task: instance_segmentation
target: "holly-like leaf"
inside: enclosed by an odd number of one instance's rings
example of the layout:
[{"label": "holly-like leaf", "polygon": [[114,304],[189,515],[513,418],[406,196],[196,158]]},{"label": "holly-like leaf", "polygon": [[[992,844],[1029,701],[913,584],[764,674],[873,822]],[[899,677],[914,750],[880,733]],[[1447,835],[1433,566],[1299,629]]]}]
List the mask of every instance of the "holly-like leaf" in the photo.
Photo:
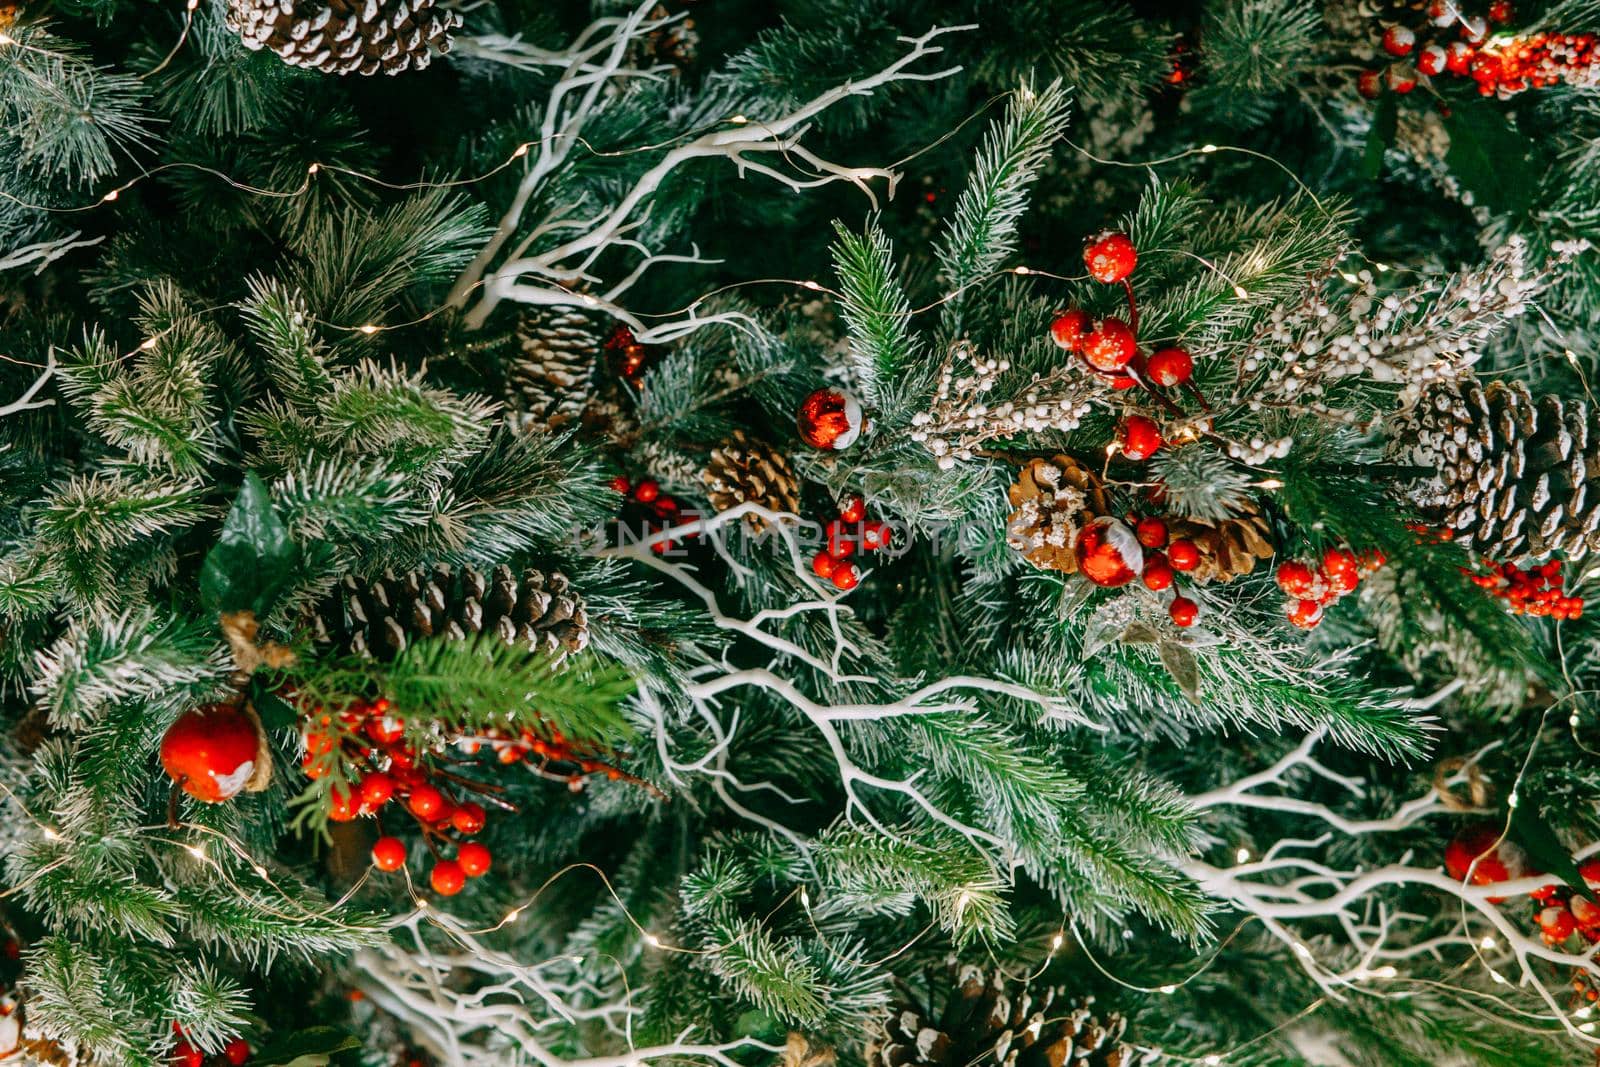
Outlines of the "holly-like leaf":
[{"label": "holly-like leaf", "polygon": [[1200,671],[1197,658],[1187,646],[1173,640],[1163,640],[1159,645],[1161,662],[1185,696],[1194,704],[1200,704]]},{"label": "holly-like leaf", "polygon": [[298,721],[298,714],[294,706],[284,700],[264,684],[256,683],[253,678],[251,702],[264,729],[270,732],[295,726]]},{"label": "holly-like leaf", "polygon": [[1538,174],[1531,160],[1531,142],[1513,127],[1497,108],[1485,101],[1465,101],[1452,107],[1442,120],[1451,142],[1444,161],[1452,175],[1470,192],[1477,203],[1501,214],[1520,215],[1528,206],[1537,187]]},{"label": "holly-like leaf", "polygon": [[226,519],[218,542],[204,560],[200,581],[201,601],[214,613],[249,610],[261,618],[280,594],[290,585],[299,567],[301,553],[273,508],[268,488],[256,474],[248,473]]},{"label": "holly-like leaf", "polygon": [[1381,176],[1385,150],[1394,143],[1398,122],[1398,108],[1396,95],[1390,93],[1382,96],[1376,104],[1372,123],[1364,149],[1362,171],[1365,178],[1375,181]]},{"label": "holly-like leaf", "polygon": [[249,1061],[253,1067],[323,1067],[328,1064],[343,1063],[353,1059],[342,1054],[360,1050],[361,1042],[352,1035],[335,1027],[324,1026],[310,1028],[277,1037],[258,1050],[253,1050]]},{"label": "holly-like leaf", "polygon": [[1521,804],[1510,809],[1509,838],[1520,846],[1538,869],[1553,876],[1598,905],[1600,900],[1582,877],[1578,865],[1568,850],[1561,842],[1541,813],[1530,804]]}]

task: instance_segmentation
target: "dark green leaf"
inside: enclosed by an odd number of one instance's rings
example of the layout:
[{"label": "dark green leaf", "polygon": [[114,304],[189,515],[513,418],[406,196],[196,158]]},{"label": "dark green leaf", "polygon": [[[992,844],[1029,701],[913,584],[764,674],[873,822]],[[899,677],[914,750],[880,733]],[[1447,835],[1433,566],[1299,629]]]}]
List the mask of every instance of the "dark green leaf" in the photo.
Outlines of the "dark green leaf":
[{"label": "dark green leaf", "polygon": [[1381,174],[1385,151],[1394,141],[1397,129],[1398,115],[1397,97],[1393,94],[1386,94],[1377,101],[1373,121],[1365,146],[1362,169],[1364,177],[1370,180],[1377,180]]},{"label": "dark green leaf", "polygon": [[257,691],[252,695],[251,702],[264,729],[269,732],[295,726],[298,718],[295,708],[276,694],[263,686],[253,686]]},{"label": "dark green leaf", "polygon": [[332,1062],[338,1054],[359,1049],[361,1044],[353,1035],[334,1027],[313,1027],[275,1038],[260,1049],[251,1052],[250,1063],[255,1067],[315,1067]]},{"label": "dark green leaf", "polygon": [[1477,203],[1501,213],[1520,214],[1527,208],[1537,186],[1538,176],[1530,157],[1530,142],[1512,126],[1494,105],[1479,100],[1456,105],[1443,118],[1451,142],[1445,160],[1452,175],[1472,194]]},{"label": "dark green leaf", "polygon": [[1510,837],[1526,852],[1537,868],[1557,878],[1595,903],[1600,905],[1600,900],[1587,884],[1569,850],[1563,845],[1541,813],[1533,805],[1523,804],[1510,809]]},{"label": "dark green leaf", "polygon": [[298,568],[300,553],[283,522],[274,511],[267,487],[256,474],[248,473],[223,526],[219,540],[204,561],[200,582],[203,603],[214,612],[252,610],[260,617],[291,583]]},{"label": "dark green leaf", "polygon": [[1194,654],[1187,646],[1175,641],[1164,640],[1159,643],[1159,651],[1161,662],[1185,696],[1193,703],[1199,704],[1201,695],[1199,664]]}]

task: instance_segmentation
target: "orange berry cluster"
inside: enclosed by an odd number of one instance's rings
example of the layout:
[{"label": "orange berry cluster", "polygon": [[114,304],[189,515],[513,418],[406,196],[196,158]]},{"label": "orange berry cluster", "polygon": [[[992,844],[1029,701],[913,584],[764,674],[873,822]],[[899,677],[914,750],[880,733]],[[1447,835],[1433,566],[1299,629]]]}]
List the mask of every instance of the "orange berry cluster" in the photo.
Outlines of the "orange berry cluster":
[{"label": "orange berry cluster", "polygon": [[1581,617],[1584,604],[1583,598],[1564,594],[1561,562],[1553,559],[1536,567],[1525,570],[1509,562],[1497,563],[1491,560],[1483,560],[1484,571],[1476,572],[1462,568],[1473,583],[1507,602],[1509,611],[1514,614],[1569,620]]},{"label": "orange berry cluster", "polygon": [[1356,589],[1364,573],[1370,573],[1384,564],[1385,558],[1381,552],[1372,551],[1358,555],[1341,549],[1333,548],[1326,551],[1318,564],[1293,559],[1280,564],[1276,572],[1276,583],[1289,599],[1287,615],[1290,622],[1303,629],[1313,629],[1321,623],[1325,607]]},{"label": "orange berry cluster", "polygon": [[176,1067],[203,1067],[210,1060],[215,1064],[227,1063],[235,1067],[240,1067],[248,1061],[252,1051],[250,1045],[242,1038],[236,1037],[225,1046],[220,1056],[208,1057],[201,1049],[190,1043],[181,1025],[174,1020],[172,1029],[179,1039],[168,1061]]},{"label": "orange berry cluster", "polygon": [[826,546],[813,557],[813,569],[818,576],[833,583],[839,590],[853,589],[860,581],[860,570],[848,559],[859,545],[865,553],[877,551],[890,546],[892,534],[886,523],[867,520],[864,499],[858,495],[849,497],[841,507],[839,516],[825,527]]}]

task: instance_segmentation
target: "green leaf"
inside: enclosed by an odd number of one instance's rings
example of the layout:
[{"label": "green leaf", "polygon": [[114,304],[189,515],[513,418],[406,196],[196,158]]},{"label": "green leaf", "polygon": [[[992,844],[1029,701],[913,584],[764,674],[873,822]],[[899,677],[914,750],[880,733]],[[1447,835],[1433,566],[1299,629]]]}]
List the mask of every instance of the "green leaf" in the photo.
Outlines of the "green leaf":
[{"label": "green leaf", "polygon": [[1194,654],[1187,646],[1172,640],[1162,640],[1158,647],[1161,662],[1181,691],[1192,703],[1201,704],[1201,689],[1199,664]]},{"label": "green leaf", "polygon": [[1397,132],[1398,116],[1397,99],[1393,93],[1383,95],[1376,105],[1372,125],[1365,145],[1362,170],[1365,178],[1375,182],[1381,175],[1385,151],[1394,141]]},{"label": "green leaf", "polygon": [[265,483],[253,472],[247,474],[217,542],[204,561],[200,582],[202,602],[214,612],[252,610],[260,617],[290,584],[299,568],[300,554],[286,527],[275,512]]},{"label": "green leaf", "polygon": [[1519,215],[1527,209],[1538,184],[1538,174],[1530,158],[1531,144],[1493,105],[1483,101],[1470,101],[1453,106],[1444,117],[1444,126],[1451,140],[1445,161],[1450,171],[1473,196],[1478,203],[1499,213]]},{"label": "green leaf", "polygon": [[334,1062],[340,1053],[355,1051],[361,1048],[359,1040],[339,1028],[324,1026],[310,1028],[275,1038],[262,1048],[251,1053],[250,1062],[254,1067],[318,1067]]},{"label": "green leaf", "polygon": [[277,679],[270,683],[253,680],[251,702],[264,729],[268,732],[293,727],[298,723],[298,713],[294,707],[268,688],[269,684],[274,686],[278,684]]},{"label": "green leaf", "polygon": [[1570,852],[1561,842],[1541,813],[1533,805],[1523,804],[1510,809],[1510,838],[1520,845],[1539,869],[1554,876],[1598,905],[1600,900],[1587,884]]}]

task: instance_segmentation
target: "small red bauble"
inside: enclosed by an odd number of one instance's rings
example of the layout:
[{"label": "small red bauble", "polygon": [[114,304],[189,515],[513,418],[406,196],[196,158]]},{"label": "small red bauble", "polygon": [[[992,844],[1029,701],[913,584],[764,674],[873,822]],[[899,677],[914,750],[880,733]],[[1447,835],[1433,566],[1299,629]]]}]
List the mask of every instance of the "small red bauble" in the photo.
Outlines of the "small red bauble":
[{"label": "small red bauble", "polygon": [[830,580],[838,561],[827,550],[821,550],[813,557],[813,569],[818,576]]},{"label": "small red bauble", "polygon": [[1139,520],[1135,528],[1136,535],[1141,545],[1146,548],[1157,549],[1163,548],[1167,543],[1169,535],[1167,525],[1162,519],[1151,516]]},{"label": "small red bauble", "polygon": [[1319,625],[1323,614],[1323,609],[1321,603],[1313,599],[1300,599],[1292,602],[1287,613],[1288,620],[1294,625],[1303,629],[1312,629]]},{"label": "small red bauble", "polygon": [[1162,559],[1158,560],[1154,559],[1146,563],[1141,577],[1145,586],[1154,591],[1162,591],[1170,587],[1175,579],[1175,571]]},{"label": "small red bauble", "polygon": [[258,768],[266,765],[265,741],[259,725],[253,714],[240,707],[226,704],[209,704],[185,712],[169,727],[160,744],[160,759],[164,770],[187,794],[209,803],[222,802],[235,796],[249,785]]},{"label": "small red bauble", "polygon": [[825,529],[827,540],[826,551],[836,559],[843,559],[854,553],[856,546],[854,530],[842,520],[832,520]]},{"label": "small red bauble", "polygon": [[619,474],[612,479],[609,484],[613,491],[625,495],[630,492],[631,486],[630,480],[624,475]]},{"label": "small red bauble", "polygon": [[1352,575],[1359,576],[1359,566],[1355,557],[1352,553],[1336,548],[1329,548],[1323,555],[1320,568],[1323,576],[1331,580],[1344,575]]},{"label": "small red bauble", "polygon": [[866,523],[862,528],[861,541],[864,549],[868,551],[876,551],[886,547],[891,543],[891,534],[888,526],[881,522]]},{"label": "small red bauble", "polygon": [[408,807],[418,817],[430,821],[438,816],[444,809],[446,802],[442,793],[436,787],[424,784],[414,788],[408,799]]},{"label": "small red bauble", "polygon": [[1144,562],[1143,550],[1133,532],[1119,520],[1105,515],[1092,520],[1081,529],[1075,543],[1075,554],[1080,572],[1094,584],[1106,587],[1117,587],[1127,584],[1142,571]]},{"label": "small red bauble", "polygon": [[1591,859],[1584,862],[1579,868],[1580,875],[1590,886],[1600,886],[1600,859]]},{"label": "small red bauble", "polygon": [[227,1044],[224,1049],[224,1057],[235,1067],[241,1067],[249,1058],[251,1051],[250,1045],[242,1038],[236,1037]]},{"label": "small red bauble", "polygon": [[1315,575],[1305,563],[1292,560],[1281,563],[1276,572],[1276,581],[1282,591],[1288,596],[1303,599],[1312,599],[1315,586]]},{"label": "small red bauble", "polygon": [[1081,359],[1093,369],[1106,373],[1120,371],[1132,360],[1137,350],[1136,340],[1132,330],[1125,322],[1114,317],[1109,317],[1100,321],[1096,327],[1085,339],[1079,354]]},{"label": "small red bauble", "polygon": [[461,865],[455,860],[440,860],[433,868],[430,874],[430,883],[434,891],[444,896],[453,896],[460,892],[466,881],[466,875]]},{"label": "small red bauble", "polygon": [[1417,86],[1417,74],[1410,68],[1398,63],[1387,69],[1386,76],[1386,84],[1389,89],[1399,94],[1405,94],[1411,92]]},{"label": "small red bauble", "polygon": [[465,835],[472,835],[481,831],[486,823],[486,813],[482,806],[472,802],[466,802],[457,807],[452,814],[451,823],[455,830]]},{"label": "small red bauble", "polygon": [[1414,31],[1404,26],[1395,25],[1388,27],[1383,36],[1382,43],[1384,50],[1393,56],[1400,57],[1408,55],[1415,48],[1416,39]]},{"label": "small red bauble", "polygon": [[1187,539],[1179,539],[1174,541],[1168,546],[1167,553],[1168,562],[1174,569],[1187,572],[1197,567],[1200,561],[1200,556],[1198,548],[1195,543]]},{"label": "small red bauble", "polygon": [[1146,377],[1157,385],[1168,387],[1180,385],[1190,380],[1193,372],[1193,358],[1185,349],[1173,347],[1161,349],[1151,355],[1146,365]]},{"label": "small red bauble", "polygon": [[1566,906],[1552,905],[1541,910],[1536,918],[1545,938],[1554,943],[1564,941],[1577,931],[1578,924],[1573,914]]},{"label": "small red bauble", "polygon": [[334,786],[330,791],[329,797],[328,818],[335,822],[349,822],[362,813],[361,802],[355,794]]},{"label": "small red bauble", "polygon": [[1119,448],[1126,457],[1135,461],[1143,461],[1156,453],[1162,445],[1162,438],[1158,424],[1147,417],[1140,415],[1131,415],[1120,421],[1117,432]]},{"label": "small red bauble", "polygon": [[852,563],[840,561],[836,566],[831,575],[831,580],[838,589],[845,591],[855,588],[860,582],[860,573],[857,567]]},{"label": "small red bauble", "polygon": [[403,842],[392,836],[379,837],[372,847],[371,854],[374,865],[383,871],[396,871],[405,865],[407,850]]},{"label": "small red bauble", "polygon": [[1079,309],[1071,309],[1059,313],[1053,318],[1050,327],[1051,338],[1057,346],[1069,352],[1077,352],[1082,346],[1091,325],[1091,317]]},{"label": "small red bauble", "polygon": [[1376,99],[1381,95],[1383,87],[1383,76],[1379,71],[1365,70],[1358,75],[1357,82],[1357,89],[1361,96],[1370,99]]},{"label": "small red bauble", "polygon": [[857,494],[848,498],[841,506],[840,517],[844,522],[852,524],[861,522],[865,516],[865,503],[863,498]]},{"label": "small red bauble", "polygon": [[468,842],[460,846],[457,852],[457,862],[467,877],[475,878],[487,873],[490,868],[492,859],[490,851],[486,846],[476,842]]},{"label": "small red bauble", "polygon": [[651,479],[644,479],[639,483],[634,492],[634,498],[639,502],[648,504],[660,498],[660,488],[659,483]]},{"label": "small red bauble", "polygon": [[397,717],[382,715],[368,719],[364,728],[368,738],[381,745],[391,745],[399,741],[403,735],[403,721]]},{"label": "small red bauble", "polygon": [[1194,624],[1198,616],[1199,608],[1195,602],[1185,597],[1179,596],[1173,599],[1169,606],[1169,616],[1175,625],[1182,627],[1188,627]]},{"label": "small red bauble", "polygon": [[1431,76],[1437,75],[1443,72],[1446,66],[1447,54],[1443,48],[1435,44],[1430,44],[1418,53],[1416,61],[1417,68],[1420,73]]},{"label": "small red bauble", "polygon": [[1136,264],[1137,254],[1133,242],[1126,234],[1107,231],[1096,236],[1087,243],[1084,253],[1084,261],[1090,275],[1102,283],[1115,283],[1123,281],[1132,273]]},{"label": "small red bauble", "polygon": [[365,807],[375,810],[380,808],[390,800],[394,792],[394,780],[388,775],[381,772],[375,772],[367,775],[362,779],[359,790],[360,800]]},{"label": "small red bauble", "polygon": [[824,450],[842,450],[854,443],[864,429],[866,420],[859,401],[852,395],[842,390],[825,387],[814,391],[802,402],[797,419],[800,436],[810,446]]}]

